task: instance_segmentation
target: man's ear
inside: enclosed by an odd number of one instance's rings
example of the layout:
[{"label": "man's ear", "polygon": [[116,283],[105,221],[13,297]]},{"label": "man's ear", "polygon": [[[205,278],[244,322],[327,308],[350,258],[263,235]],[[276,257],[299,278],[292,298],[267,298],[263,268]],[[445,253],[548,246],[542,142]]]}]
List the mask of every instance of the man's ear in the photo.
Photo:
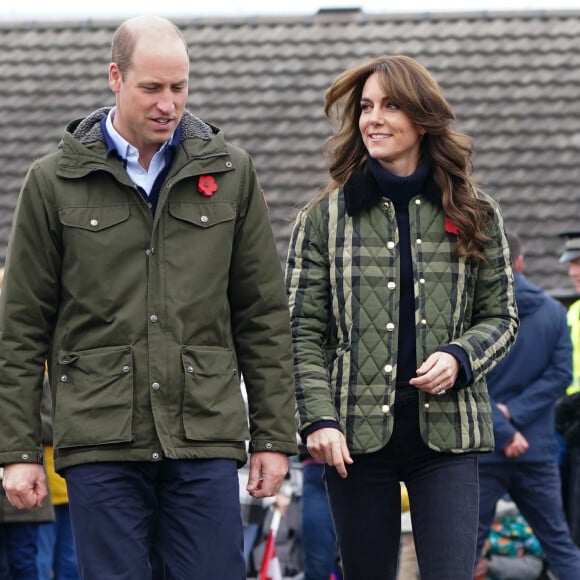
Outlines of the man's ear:
[{"label": "man's ear", "polygon": [[117,64],[113,62],[109,66],[109,85],[113,93],[118,93],[120,89],[120,85],[122,81],[122,76]]}]

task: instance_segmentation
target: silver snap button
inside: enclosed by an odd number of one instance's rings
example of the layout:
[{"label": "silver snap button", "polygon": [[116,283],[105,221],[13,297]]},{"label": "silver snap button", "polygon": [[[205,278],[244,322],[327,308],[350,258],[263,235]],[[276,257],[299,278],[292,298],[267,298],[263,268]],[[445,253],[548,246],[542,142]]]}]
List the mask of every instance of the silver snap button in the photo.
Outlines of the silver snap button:
[{"label": "silver snap button", "polygon": [[160,384],[158,382],[154,382],[153,384],[152,382],[152,386],[151,384],[153,390],[159,390],[160,388]]},{"label": "silver snap button", "polygon": [[384,366],[384,372],[387,373],[391,373],[393,368],[391,364],[388,364]]},{"label": "silver snap button", "polygon": [[21,457],[24,460],[28,460],[29,458],[29,454],[25,453],[23,453],[22,452]]},{"label": "silver snap button", "polygon": [[386,404],[382,405],[382,411],[384,414],[388,414],[390,410],[390,406]]},{"label": "silver snap button", "polygon": [[60,377],[60,381],[62,382],[66,382],[68,381],[68,377],[67,375],[63,375]]},{"label": "silver snap button", "polygon": [[156,460],[159,459],[160,456],[158,452],[153,452],[152,455],[152,459]]},{"label": "silver snap button", "polygon": [[396,287],[396,283],[392,281],[390,281],[389,283],[388,281],[387,288],[390,290],[394,290]]},{"label": "silver snap button", "polygon": [[393,249],[395,247],[395,243],[393,241],[389,241],[387,244],[387,248],[389,249]]},{"label": "silver snap button", "polygon": [[188,366],[187,369],[187,371],[189,374],[193,374],[194,370],[192,366]]},{"label": "silver snap button", "polygon": [[227,161],[225,164],[227,168],[231,168],[233,165],[234,164],[230,161]]},{"label": "silver snap button", "polygon": [[158,322],[158,318],[156,314],[155,316],[154,314],[149,317],[150,321],[150,322],[154,323]]},{"label": "silver snap button", "polygon": [[122,369],[124,373],[128,373],[130,370],[130,366],[128,365],[124,365]]},{"label": "silver snap button", "polygon": [[199,219],[204,223],[207,223],[209,220],[208,216],[204,215]]},{"label": "silver snap button", "polygon": [[395,326],[394,323],[390,322],[391,323],[387,323],[386,328],[386,330],[390,332],[394,330]]},{"label": "silver snap button", "polygon": [[90,221],[90,225],[94,227],[96,227],[98,224],[98,220],[96,219],[91,219]]},{"label": "silver snap button", "polygon": [[268,442],[265,444],[265,448],[268,449],[272,449],[273,446],[271,442]]}]

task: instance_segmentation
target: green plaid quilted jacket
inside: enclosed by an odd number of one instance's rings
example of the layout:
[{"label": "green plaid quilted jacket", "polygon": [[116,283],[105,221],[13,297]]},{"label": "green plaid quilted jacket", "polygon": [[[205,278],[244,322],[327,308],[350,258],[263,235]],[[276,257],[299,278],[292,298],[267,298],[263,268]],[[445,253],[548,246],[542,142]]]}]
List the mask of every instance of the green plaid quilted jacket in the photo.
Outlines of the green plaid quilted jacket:
[{"label": "green plaid quilted jacket", "polygon": [[[382,448],[390,439],[395,418],[393,413],[397,370],[399,240],[393,204],[384,197],[357,215],[351,216],[346,212],[344,191],[341,187],[321,202],[312,202],[299,213],[294,224],[287,261],[286,280],[292,322],[298,426],[302,431],[321,419],[337,421],[344,432],[351,453],[368,453]],[[414,280],[417,366],[441,345],[457,344],[468,354],[472,372],[472,381],[463,388],[452,388],[443,396],[431,396],[420,391],[418,399],[422,438],[433,450],[453,452],[490,451],[494,446],[492,419],[485,375],[507,352],[515,339],[518,323],[508,245],[498,204],[481,192],[495,209],[495,218],[488,231],[491,241],[486,247],[484,261],[460,258],[455,255],[456,234],[446,231],[444,214],[439,203],[426,196],[410,198],[409,211]]]}]

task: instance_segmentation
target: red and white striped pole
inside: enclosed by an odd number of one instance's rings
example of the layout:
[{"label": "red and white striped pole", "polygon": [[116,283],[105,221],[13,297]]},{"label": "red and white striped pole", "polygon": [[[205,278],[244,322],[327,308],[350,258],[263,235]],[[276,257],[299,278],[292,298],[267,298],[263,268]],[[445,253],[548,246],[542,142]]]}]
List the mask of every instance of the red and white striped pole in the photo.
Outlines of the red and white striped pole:
[{"label": "red and white striped pole", "polygon": [[274,508],[272,519],[260,570],[258,580],[283,580],[280,563],[276,554],[275,547],[275,542],[282,515],[280,509],[274,506]]}]

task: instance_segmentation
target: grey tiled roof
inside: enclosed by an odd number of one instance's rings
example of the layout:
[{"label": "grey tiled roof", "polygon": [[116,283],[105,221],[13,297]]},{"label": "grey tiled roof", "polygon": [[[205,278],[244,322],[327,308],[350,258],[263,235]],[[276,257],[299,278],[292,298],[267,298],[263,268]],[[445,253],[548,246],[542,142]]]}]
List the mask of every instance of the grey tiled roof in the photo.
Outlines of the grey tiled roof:
[{"label": "grey tiled roof", "polygon": [[[323,93],[333,78],[346,67],[383,53],[403,53],[417,58],[435,75],[456,112],[456,127],[475,138],[475,172],[478,182],[501,203],[507,225],[523,237],[528,278],[561,298],[573,293],[564,265],[557,264],[561,245],[558,232],[580,228],[580,12],[521,12],[376,15],[344,11],[333,13],[322,12],[316,15],[287,17],[176,20],[191,45],[191,75],[189,108],[197,115],[223,128],[229,140],[245,148],[254,158],[270,208],[281,259],[285,257],[291,222],[299,206],[312,197],[327,180],[321,148],[331,129],[322,114]],[[4,260],[10,224],[20,185],[31,160],[54,149],[67,122],[105,104],[114,104],[107,82],[110,39],[119,21],[88,21],[80,22],[0,23],[0,263]]]}]

